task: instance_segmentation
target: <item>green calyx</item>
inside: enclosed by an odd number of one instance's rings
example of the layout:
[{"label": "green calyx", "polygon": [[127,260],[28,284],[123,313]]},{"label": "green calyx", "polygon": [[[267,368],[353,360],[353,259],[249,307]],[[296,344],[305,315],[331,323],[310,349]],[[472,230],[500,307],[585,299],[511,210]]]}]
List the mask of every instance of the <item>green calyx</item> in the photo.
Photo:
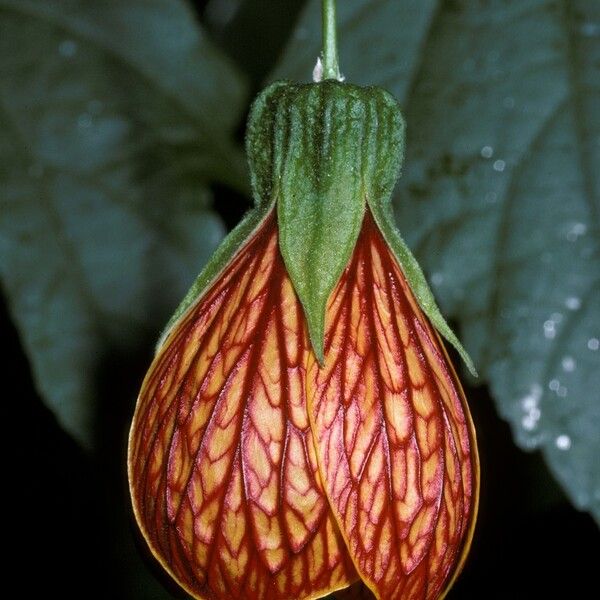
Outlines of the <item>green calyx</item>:
[{"label": "green calyx", "polygon": [[276,83],[265,90],[257,100],[249,120],[247,146],[255,199],[259,203],[270,197],[276,201],[281,253],[296,292],[303,306],[313,349],[320,362],[324,361],[324,336],[326,307],[332,291],[349,261],[361,228],[368,198],[389,198],[403,158],[404,122],[395,100],[386,91],[376,88],[365,88],[329,80],[313,84]]},{"label": "green calyx", "polygon": [[440,313],[421,269],[395,227],[391,206],[391,195],[400,171],[404,150],[404,122],[398,105],[390,94],[380,88],[365,88],[331,80],[313,84],[274,83],[257,96],[250,113],[246,142],[255,207],[225,239],[197,279],[168,324],[159,343],[159,348],[177,322],[217,279],[236,254],[273,210],[277,211],[280,250],[293,285],[303,307],[313,350],[320,363],[324,363],[325,318],[328,301],[350,259],[361,229],[366,210],[370,210],[381,232],[400,265],[421,307],[439,333],[457,349],[472,374],[476,374],[472,361]]},{"label": "green calyx", "polygon": [[443,318],[421,269],[395,227],[391,206],[391,194],[399,176],[404,154],[404,121],[398,104],[390,94],[379,88],[366,88],[331,80],[313,84],[274,83],[259,95],[250,114],[246,144],[256,206],[275,203],[278,219],[281,252],[295,290],[303,306],[313,350],[320,362],[324,363],[324,334],[327,303],[349,260],[355,245],[368,207],[388,244],[395,255],[421,307],[436,328],[458,351],[472,374],[476,374],[472,361]]}]

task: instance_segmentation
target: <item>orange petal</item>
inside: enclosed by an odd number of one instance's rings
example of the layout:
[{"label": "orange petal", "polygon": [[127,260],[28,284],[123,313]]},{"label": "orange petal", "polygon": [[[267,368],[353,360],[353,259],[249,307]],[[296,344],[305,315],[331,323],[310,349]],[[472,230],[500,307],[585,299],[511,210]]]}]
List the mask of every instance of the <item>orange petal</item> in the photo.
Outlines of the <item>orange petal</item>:
[{"label": "orange petal", "polygon": [[326,366],[322,369],[312,357],[308,368],[307,397],[322,479],[331,505],[359,575],[377,597],[386,600],[437,599],[446,590],[461,567],[472,532],[478,485],[478,464],[472,424],[462,390],[440,340],[421,311],[394,256],[388,248],[370,214],[367,215],[352,258],[329,302],[327,317]]},{"label": "orange petal", "polygon": [[351,584],[357,577],[322,489],[305,400],[306,365],[310,354],[304,318],[279,254],[275,216],[271,214],[256,234],[244,245],[219,279],[175,326],[150,368],[139,397],[130,437],[129,462],[131,489],[136,517],[152,552],[177,581],[194,597],[204,599],[266,599],[316,598]]}]

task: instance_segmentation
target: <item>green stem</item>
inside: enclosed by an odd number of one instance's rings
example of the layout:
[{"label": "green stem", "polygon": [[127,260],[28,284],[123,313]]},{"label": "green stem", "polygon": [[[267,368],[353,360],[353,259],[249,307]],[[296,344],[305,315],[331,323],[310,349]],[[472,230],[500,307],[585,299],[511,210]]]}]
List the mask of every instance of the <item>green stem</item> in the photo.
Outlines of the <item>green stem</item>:
[{"label": "green stem", "polygon": [[323,44],[323,80],[329,79],[342,80],[339,68],[337,43],[336,20],[336,4],[335,0],[323,0],[322,5],[322,22]]}]

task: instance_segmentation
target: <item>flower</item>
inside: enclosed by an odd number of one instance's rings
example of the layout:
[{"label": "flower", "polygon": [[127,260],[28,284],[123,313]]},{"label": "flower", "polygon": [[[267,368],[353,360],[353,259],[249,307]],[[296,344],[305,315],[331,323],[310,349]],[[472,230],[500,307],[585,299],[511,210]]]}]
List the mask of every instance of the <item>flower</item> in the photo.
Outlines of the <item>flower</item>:
[{"label": "flower", "polygon": [[[458,344],[441,319],[418,267],[397,235],[383,206],[399,169],[403,123],[390,112],[398,109],[385,93],[332,82],[307,85],[276,84],[264,92],[251,113],[248,144],[258,208],[233,233],[204,272],[168,328],[142,386],[130,435],[129,474],[135,515],[151,551],[172,577],[196,599],[316,599],[362,580],[377,598],[389,600],[434,599],[442,597],[463,565],[473,531],[478,493],[478,467],[475,436],[462,388],[432,322],[452,341]],[[366,147],[374,139],[393,139],[366,150],[351,137],[359,130]],[[376,123],[395,123],[395,138]],[[370,108],[360,115],[355,105]]]}]

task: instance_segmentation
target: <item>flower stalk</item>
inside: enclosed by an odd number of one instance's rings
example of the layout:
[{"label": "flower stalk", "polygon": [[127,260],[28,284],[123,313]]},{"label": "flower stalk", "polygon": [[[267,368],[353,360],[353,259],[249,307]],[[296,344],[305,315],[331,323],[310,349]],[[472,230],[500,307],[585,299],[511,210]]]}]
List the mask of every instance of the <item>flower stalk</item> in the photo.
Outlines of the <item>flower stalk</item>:
[{"label": "flower stalk", "polygon": [[323,0],[322,5],[322,24],[323,46],[322,56],[323,56],[322,64],[323,68],[323,80],[331,79],[339,81],[343,80],[339,67],[337,38],[336,0]]}]

